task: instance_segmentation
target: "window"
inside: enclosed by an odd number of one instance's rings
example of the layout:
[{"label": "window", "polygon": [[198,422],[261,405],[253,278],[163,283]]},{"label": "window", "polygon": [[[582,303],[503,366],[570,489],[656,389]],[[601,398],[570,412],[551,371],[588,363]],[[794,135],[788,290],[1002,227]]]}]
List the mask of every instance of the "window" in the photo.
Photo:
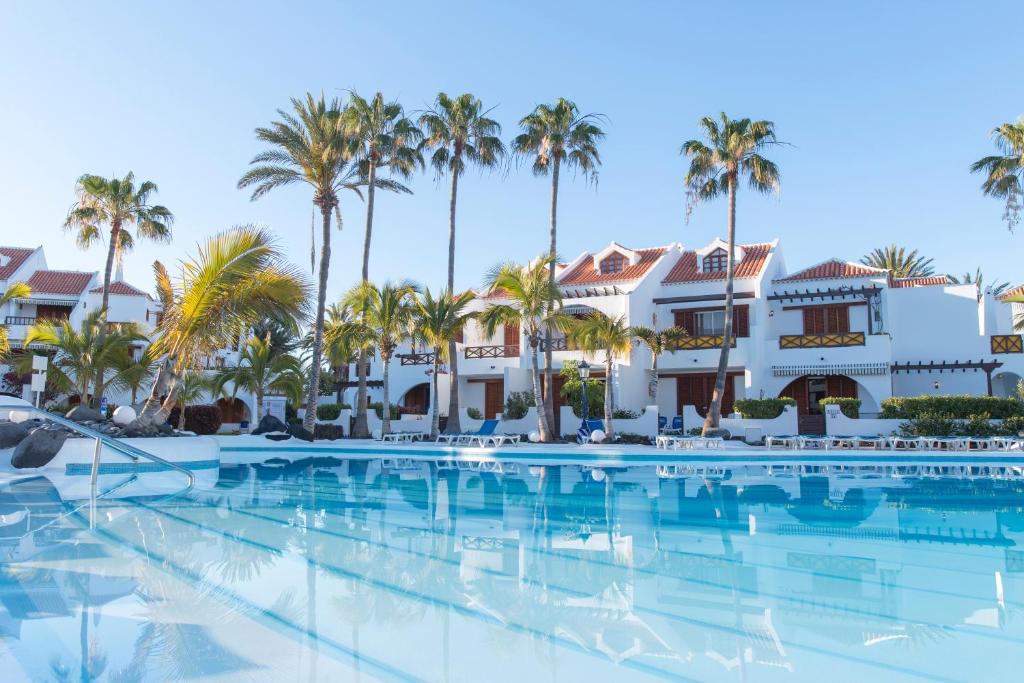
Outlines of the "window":
[{"label": "window", "polygon": [[718,310],[714,311],[707,311],[695,313],[694,318],[695,336],[720,336],[724,334],[725,318],[725,314],[724,310]]},{"label": "window", "polygon": [[608,274],[619,273],[624,271],[626,259],[624,255],[614,252],[600,262],[600,270],[601,274]]},{"label": "window", "polygon": [[849,311],[848,306],[815,306],[803,308],[804,335],[841,334],[849,333]]},{"label": "window", "polygon": [[[724,321],[725,315],[724,308],[685,310],[674,310],[674,324],[686,330],[691,336],[722,336],[724,332]],[[734,306],[733,319],[733,336],[738,338],[743,337],[749,337],[749,306],[744,304]]]},{"label": "window", "polygon": [[703,272],[726,272],[728,255],[724,249],[718,248],[703,258]]}]

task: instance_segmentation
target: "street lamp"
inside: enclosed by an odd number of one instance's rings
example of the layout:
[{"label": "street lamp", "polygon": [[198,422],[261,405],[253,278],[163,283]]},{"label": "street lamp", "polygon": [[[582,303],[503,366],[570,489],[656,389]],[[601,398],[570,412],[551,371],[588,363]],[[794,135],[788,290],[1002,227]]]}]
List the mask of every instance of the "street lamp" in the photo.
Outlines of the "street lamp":
[{"label": "street lamp", "polygon": [[587,381],[590,376],[590,365],[583,359],[578,366],[578,371],[582,384],[582,390],[581,409],[583,422],[586,426],[588,417],[587,400]]}]

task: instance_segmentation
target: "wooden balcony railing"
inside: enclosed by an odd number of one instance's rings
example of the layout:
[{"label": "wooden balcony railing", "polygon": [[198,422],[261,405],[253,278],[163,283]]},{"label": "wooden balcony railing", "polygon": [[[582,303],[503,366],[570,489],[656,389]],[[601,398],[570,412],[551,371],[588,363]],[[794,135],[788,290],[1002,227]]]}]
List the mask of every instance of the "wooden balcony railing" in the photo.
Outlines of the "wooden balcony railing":
[{"label": "wooden balcony railing", "polygon": [[469,346],[465,347],[465,358],[469,359],[474,358],[480,359],[485,358],[507,358],[518,357],[520,354],[520,345],[491,345],[489,346]]},{"label": "wooden balcony railing", "polygon": [[994,354],[1019,353],[1024,353],[1024,343],[1022,343],[1022,335],[1019,334],[1015,335],[991,335],[991,352]]},{"label": "wooden balcony railing", "polygon": [[783,335],[779,337],[779,348],[783,349],[861,346],[865,345],[865,334],[861,332],[842,333],[811,335]]},{"label": "wooden balcony railing", "polygon": [[5,325],[31,325],[36,322],[36,318],[27,316],[5,316]]},{"label": "wooden balcony railing", "polygon": [[[679,341],[678,344],[674,345],[673,350],[719,349],[722,346],[723,336],[713,336],[703,335],[701,336],[688,337]],[[736,345],[736,337],[732,336],[730,347],[734,348]]]},{"label": "wooden balcony railing", "polygon": [[431,353],[419,353],[397,354],[397,356],[400,360],[400,365],[404,366],[409,365],[431,365],[434,361],[434,353],[430,352]]},{"label": "wooden balcony railing", "polygon": [[[564,351],[569,350],[569,345],[567,339],[564,337],[553,337],[551,347],[553,351]],[[540,351],[546,351],[546,342],[542,339],[540,342]]]}]

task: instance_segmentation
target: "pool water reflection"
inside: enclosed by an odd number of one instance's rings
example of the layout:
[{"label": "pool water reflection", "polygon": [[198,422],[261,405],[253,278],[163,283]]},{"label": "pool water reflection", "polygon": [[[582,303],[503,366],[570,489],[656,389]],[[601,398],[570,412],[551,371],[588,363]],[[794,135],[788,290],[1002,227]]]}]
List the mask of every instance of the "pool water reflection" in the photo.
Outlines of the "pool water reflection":
[{"label": "pool water reflection", "polygon": [[1024,640],[1024,481],[1012,468],[842,467],[777,466],[597,468],[573,465],[456,468],[450,463],[320,457],[222,466],[215,486],[177,498],[112,495],[99,501],[94,529],[78,501],[61,499],[58,482],[35,476],[0,489],[0,667],[4,681],[300,680],[545,681],[720,680],[724,681],[899,680],[983,681],[1011,679]]}]

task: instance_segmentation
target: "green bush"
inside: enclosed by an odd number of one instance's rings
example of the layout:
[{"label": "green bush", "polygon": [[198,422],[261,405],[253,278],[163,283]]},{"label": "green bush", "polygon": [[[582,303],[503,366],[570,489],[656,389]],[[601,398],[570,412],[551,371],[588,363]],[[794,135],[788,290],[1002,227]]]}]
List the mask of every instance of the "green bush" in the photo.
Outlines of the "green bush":
[{"label": "green bush", "polygon": [[314,428],[314,439],[321,440],[336,440],[344,437],[344,431],[341,425],[327,424],[316,424]]},{"label": "green bush", "polygon": [[944,415],[954,419],[967,419],[972,415],[987,413],[995,419],[1004,419],[1015,416],[1024,416],[1024,403],[1014,398],[1004,398],[987,396],[959,395],[935,396],[924,395],[915,397],[894,397],[882,400],[880,417],[892,419],[914,419],[922,415]]},{"label": "green bush", "polygon": [[285,420],[287,424],[293,420],[297,419],[297,411],[295,407],[288,401],[285,406]]},{"label": "green bush", "polygon": [[533,392],[511,392],[508,396],[503,410],[502,417],[505,420],[517,420],[525,417],[529,408],[537,406]]},{"label": "green bush", "polygon": [[468,417],[474,420],[484,420],[483,415],[480,410],[474,407],[468,407],[466,410]]},{"label": "green bush", "polygon": [[[565,401],[573,410],[577,417],[582,417],[582,404],[583,384],[579,376],[578,361],[569,360],[564,362],[559,374],[563,379],[563,385],[561,389],[561,394]],[[604,378],[589,380],[587,384],[587,393],[588,415],[603,415],[604,403]]]},{"label": "green bush", "polygon": [[636,411],[625,409],[620,408],[613,410],[613,419],[636,419],[640,417],[640,414]]},{"label": "green bush", "polygon": [[333,404],[325,404],[317,406],[317,419],[323,421],[332,421],[338,418],[342,410],[350,407],[345,403],[339,404],[335,403]]},{"label": "green bush", "polygon": [[734,409],[748,419],[774,419],[782,414],[785,406],[796,406],[796,400],[790,397],[780,397],[776,398],[756,399],[739,399],[734,402]]},{"label": "green bush", "polygon": [[626,432],[616,432],[614,436],[615,442],[625,444],[650,445],[651,441],[650,437],[638,434]]},{"label": "green bush", "polygon": [[957,434],[962,436],[983,437],[990,436],[998,434],[1001,430],[1000,426],[992,424],[989,413],[980,413],[982,414],[972,415],[965,420],[958,423],[957,430]]},{"label": "green bush", "polygon": [[[217,433],[222,423],[221,409],[216,405],[194,405],[185,407],[185,420],[184,424],[185,430],[200,435],[211,435]],[[168,423],[177,428],[180,408],[174,407],[168,418]]]},{"label": "green bush", "polygon": [[1015,436],[1024,430],[1024,416],[1012,416],[1005,419],[1001,425],[1002,429],[1001,431],[1006,435]]},{"label": "green bush", "polygon": [[[383,419],[383,402],[379,401],[377,402],[369,403],[369,408],[373,409],[376,413],[379,419]],[[390,419],[394,420],[398,419],[400,415],[399,406],[390,403]]]},{"label": "green bush", "polygon": [[859,419],[859,411],[862,403],[860,399],[844,397],[826,397],[819,400],[819,404],[824,412],[825,405],[838,405],[842,413],[848,418],[855,419]]},{"label": "green bush", "polygon": [[955,434],[958,427],[957,420],[951,416],[939,413],[929,413],[925,412],[900,425],[900,433],[905,436],[951,436]]}]

